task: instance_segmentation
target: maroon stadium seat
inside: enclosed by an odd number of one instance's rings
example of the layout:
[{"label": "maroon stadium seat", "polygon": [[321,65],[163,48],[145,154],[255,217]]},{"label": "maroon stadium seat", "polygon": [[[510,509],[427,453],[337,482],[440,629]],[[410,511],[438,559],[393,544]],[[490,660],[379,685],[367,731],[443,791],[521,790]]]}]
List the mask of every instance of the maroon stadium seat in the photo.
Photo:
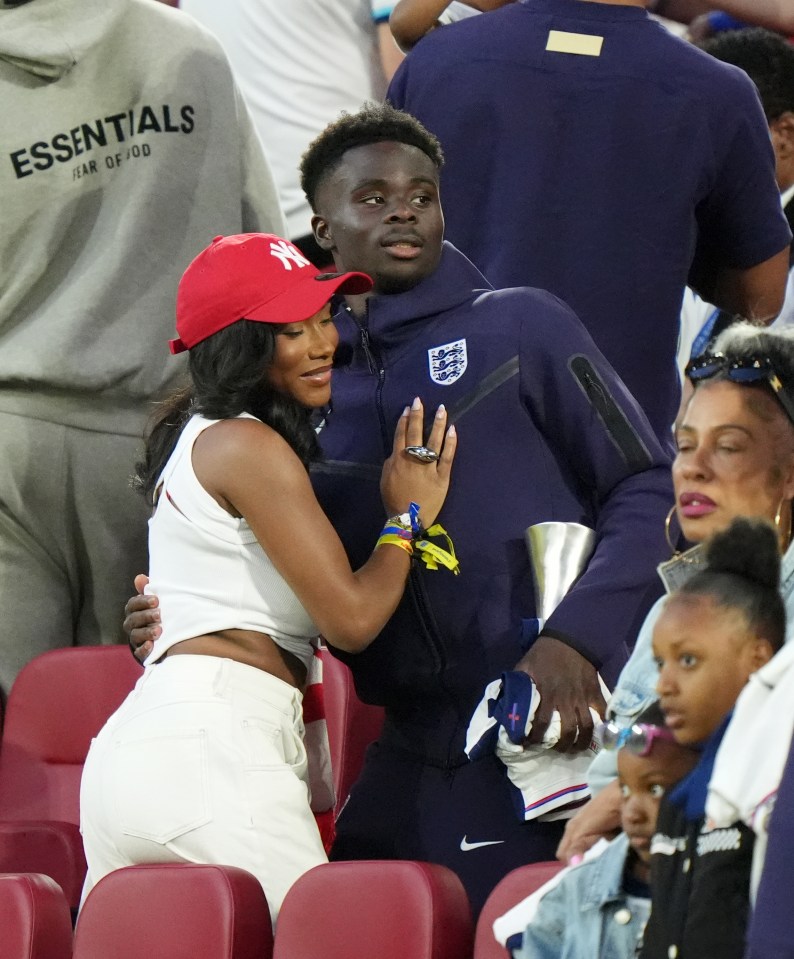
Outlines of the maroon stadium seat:
[{"label": "maroon stadium seat", "polygon": [[90,742],[142,673],[126,646],[96,646],[56,649],[37,656],[23,668],[12,687],[6,707],[0,752],[0,872],[42,872],[54,878],[62,887],[72,909],[77,906],[86,866],[78,830],[80,777]]},{"label": "maroon stadium seat", "polygon": [[331,862],[315,867],[299,879],[288,892],[280,911],[276,931],[273,959],[442,959],[471,959],[473,927],[468,899],[459,878],[444,866],[421,862],[399,861]]},{"label": "maroon stadium seat", "polygon": [[323,653],[323,675],[325,707],[336,799],[335,809],[338,814],[362,768],[367,747],[379,736],[383,721],[383,708],[365,704],[357,698],[350,669],[325,649]]},{"label": "maroon stadium seat", "polygon": [[494,921],[546,883],[564,867],[558,860],[525,865],[510,872],[499,882],[489,896],[478,919],[475,936],[474,959],[507,959],[509,952],[494,938],[493,927]]},{"label": "maroon stadium seat", "polygon": [[262,887],[253,875],[236,867],[201,864],[133,865],[110,873],[97,883],[87,897],[79,916],[75,933],[73,959],[272,959],[272,934],[269,910]]},{"label": "maroon stadium seat", "polygon": [[70,912],[62,890],[49,876],[34,873],[20,874],[2,873],[0,879],[0,953],[4,959],[70,959],[72,952],[72,930]]}]

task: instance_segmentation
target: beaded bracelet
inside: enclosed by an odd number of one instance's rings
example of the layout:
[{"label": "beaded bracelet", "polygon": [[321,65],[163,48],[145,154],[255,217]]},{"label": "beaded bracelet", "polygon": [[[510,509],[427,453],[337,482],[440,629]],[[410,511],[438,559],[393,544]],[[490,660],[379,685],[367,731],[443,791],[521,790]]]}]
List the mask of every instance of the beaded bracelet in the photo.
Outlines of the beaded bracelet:
[{"label": "beaded bracelet", "polygon": [[411,507],[417,506],[414,518],[409,512],[388,519],[377,542],[376,547],[385,544],[394,545],[404,550],[413,556],[414,550],[414,522],[419,529],[418,506],[412,503]]},{"label": "beaded bracelet", "polygon": [[[435,524],[427,530],[423,529],[419,517],[419,506],[412,502],[409,506],[409,512],[388,519],[375,547],[386,544],[398,546],[413,557],[415,549],[428,570],[436,570],[440,564],[449,569],[456,575],[460,572],[459,562],[455,554],[451,539],[440,524]],[[428,540],[430,536],[443,536],[447,545],[446,549]]]}]

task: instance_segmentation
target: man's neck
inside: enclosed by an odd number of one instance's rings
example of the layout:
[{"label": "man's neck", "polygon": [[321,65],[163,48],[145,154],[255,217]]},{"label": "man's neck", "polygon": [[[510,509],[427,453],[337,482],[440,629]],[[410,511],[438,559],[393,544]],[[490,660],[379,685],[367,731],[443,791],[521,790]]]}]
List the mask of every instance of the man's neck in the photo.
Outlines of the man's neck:
[{"label": "man's neck", "polygon": [[365,316],[367,311],[367,304],[368,300],[373,294],[371,291],[370,293],[355,295],[347,295],[344,297],[346,305],[355,318],[361,318]]}]

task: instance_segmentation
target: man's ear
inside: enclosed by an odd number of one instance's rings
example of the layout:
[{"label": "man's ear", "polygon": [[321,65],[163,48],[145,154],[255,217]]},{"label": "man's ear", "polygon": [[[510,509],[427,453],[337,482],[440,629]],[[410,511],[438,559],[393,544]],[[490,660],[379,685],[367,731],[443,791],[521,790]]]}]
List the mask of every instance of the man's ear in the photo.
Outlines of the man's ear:
[{"label": "man's ear", "polygon": [[785,151],[788,156],[794,151],[794,112],[786,111],[776,118],[770,124],[770,128],[772,132],[780,137],[781,141],[780,148]]},{"label": "man's ear", "polygon": [[784,193],[794,182],[794,113],[786,111],[769,124],[770,133],[775,155],[776,167],[776,175],[779,189]]},{"label": "man's ear", "polygon": [[311,224],[314,237],[318,245],[322,250],[331,251],[334,249],[334,243],[329,224],[324,218],[318,215],[314,215],[311,220]]}]

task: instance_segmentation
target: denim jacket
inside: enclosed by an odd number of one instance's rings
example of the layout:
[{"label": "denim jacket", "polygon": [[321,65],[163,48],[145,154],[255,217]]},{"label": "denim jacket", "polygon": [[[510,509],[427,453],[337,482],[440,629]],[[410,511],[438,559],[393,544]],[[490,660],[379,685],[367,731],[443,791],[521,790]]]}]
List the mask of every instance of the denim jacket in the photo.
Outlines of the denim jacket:
[{"label": "denim jacket", "polygon": [[568,869],[555,885],[540,899],[535,916],[524,932],[521,947],[513,950],[513,959],[635,959],[650,909],[650,902],[628,897],[623,890],[623,876],[629,843],[624,833],[608,844],[600,855]]},{"label": "denim jacket", "polygon": [[[658,670],[653,658],[652,643],[653,630],[666,598],[662,596],[650,609],[640,630],[635,647],[619,678],[608,705],[608,716],[622,726],[629,726],[636,718],[656,697],[655,689],[658,677]],[[788,643],[794,635],[794,543],[792,543],[782,558],[781,569],[781,594],[785,604],[788,623],[786,637]],[[594,795],[617,777],[616,752],[602,749],[591,764],[588,775],[589,784]]]}]

